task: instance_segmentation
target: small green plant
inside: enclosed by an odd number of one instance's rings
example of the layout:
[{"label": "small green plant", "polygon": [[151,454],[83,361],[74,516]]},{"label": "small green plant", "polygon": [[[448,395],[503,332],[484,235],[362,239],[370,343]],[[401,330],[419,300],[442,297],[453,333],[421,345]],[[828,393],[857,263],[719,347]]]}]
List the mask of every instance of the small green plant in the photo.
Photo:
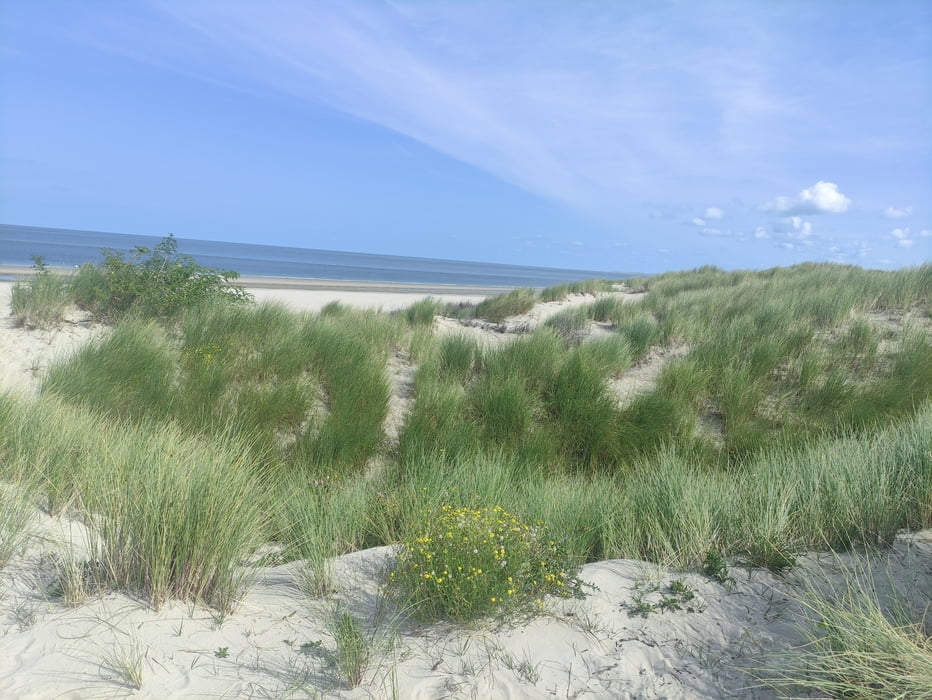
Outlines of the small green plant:
[{"label": "small green plant", "polygon": [[394,569],[389,576],[389,590],[411,607],[416,616],[429,620],[444,618],[467,620],[491,614],[505,615],[530,608],[548,594],[564,597],[579,595],[580,584],[559,545],[549,537],[542,524],[530,526],[500,507],[477,509],[444,505],[436,511],[426,514],[417,533],[405,542]]},{"label": "small green plant", "polygon": [[117,644],[101,658],[102,666],[116,676],[126,685],[137,690],[141,689],[143,682],[147,655],[136,638],[132,636],[127,644]]},{"label": "small green plant", "polygon": [[322,640],[315,640],[313,641],[306,641],[300,645],[300,651],[304,654],[309,654],[318,649],[322,647]]},{"label": "small green plant", "polygon": [[214,657],[223,659],[228,657],[229,653],[229,647],[219,647],[214,653]]},{"label": "small green plant", "polygon": [[350,688],[354,688],[360,685],[369,666],[371,654],[371,643],[359,622],[344,607],[340,606],[333,611],[328,624],[329,630],[337,646],[336,663],[338,669]]},{"label": "small green plant", "polygon": [[730,574],[728,569],[727,562],[721,552],[713,549],[706,552],[701,569],[701,573],[709,578],[718,582],[727,588],[734,588],[736,581]]},{"label": "small green plant", "polygon": [[10,610],[11,617],[17,624],[19,631],[25,631],[34,625],[37,619],[37,610],[34,602],[26,599],[21,599],[14,604]]},{"label": "small green plant", "polygon": [[545,325],[556,330],[569,344],[578,343],[585,333],[590,323],[589,309],[584,306],[568,307],[552,316],[546,321]]},{"label": "small green plant", "polygon": [[655,583],[645,588],[643,582],[638,582],[635,587],[636,591],[632,596],[631,602],[624,605],[627,609],[630,617],[636,616],[645,617],[654,612],[670,612],[682,610],[689,612],[696,612],[697,606],[688,604],[695,600],[695,591],[683,579],[673,579],[665,587]]},{"label": "small green plant", "polygon": [[102,588],[99,562],[94,562],[77,560],[73,555],[63,556],[56,553],[51,560],[55,578],[48,592],[51,597],[61,598],[62,602],[67,606],[76,607],[81,605]]}]

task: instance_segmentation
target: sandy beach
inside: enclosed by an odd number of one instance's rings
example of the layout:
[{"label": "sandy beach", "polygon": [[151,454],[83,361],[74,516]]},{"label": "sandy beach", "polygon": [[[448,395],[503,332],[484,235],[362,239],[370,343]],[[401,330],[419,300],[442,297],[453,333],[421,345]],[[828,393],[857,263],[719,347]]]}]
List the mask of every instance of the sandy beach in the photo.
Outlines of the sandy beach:
[{"label": "sandy beach", "polygon": [[[767,666],[779,667],[782,653],[804,642],[809,616],[800,600],[808,586],[843,586],[853,571],[883,587],[891,585],[916,605],[932,596],[932,532],[901,535],[890,549],[870,558],[856,554],[799,556],[797,567],[784,576],[734,566],[734,584],[727,586],[694,572],[673,571],[644,561],[614,560],[586,564],[579,573],[587,595],[582,599],[548,599],[539,618],[503,626],[418,625],[397,614],[384,615],[380,585],[395,550],[388,546],[351,553],[333,561],[338,589],[331,600],[306,600],[295,581],[296,562],[263,566],[235,613],[225,616],[198,604],[171,602],[158,610],[121,592],[105,592],[71,608],[49,594],[55,556],[86,560],[93,535],[80,521],[36,510],[28,543],[0,574],[0,698],[248,698],[313,697],[380,698],[775,698],[756,678]],[[108,331],[77,311],[60,328],[46,331],[15,328],[9,315],[9,281],[0,283],[0,389],[35,395],[49,363]],[[314,311],[333,301],[364,308],[399,309],[427,295],[447,301],[478,301],[493,290],[420,288],[344,283],[242,279],[258,301],[281,301],[296,310]],[[373,654],[361,686],[350,689],[335,668],[335,642],[323,621],[336,600],[368,625]],[[512,324],[524,329],[575,302],[571,299],[540,306]],[[674,604],[645,611],[634,602],[658,603],[676,581],[692,592]],[[437,322],[440,328],[501,338],[502,331],[459,325],[448,319]]]}]

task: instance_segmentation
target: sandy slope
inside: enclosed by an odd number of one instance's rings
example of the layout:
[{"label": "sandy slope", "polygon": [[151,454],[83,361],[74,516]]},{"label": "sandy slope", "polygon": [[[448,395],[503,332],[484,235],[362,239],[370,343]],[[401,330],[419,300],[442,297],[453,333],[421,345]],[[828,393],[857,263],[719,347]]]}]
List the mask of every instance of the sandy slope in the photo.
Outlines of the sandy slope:
[{"label": "sandy slope", "polygon": [[[108,697],[178,698],[302,697],[499,698],[650,698],[773,697],[772,692],[758,685],[749,671],[779,662],[777,655],[802,641],[800,595],[805,579],[841,584],[850,566],[879,572],[876,580],[892,584],[920,605],[932,598],[932,532],[900,537],[893,548],[872,561],[854,555],[801,557],[799,567],[782,580],[764,571],[733,568],[737,584],[731,589],[695,573],[668,571],[645,562],[618,560],[586,564],[580,575],[590,586],[585,600],[548,600],[541,618],[498,628],[465,629],[446,625],[415,626],[381,604],[379,582],[394,553],[388,546],[346,555],[334,561],[339,590],[336,595],[371,631],[374,649],[362,686],[350,690],[336,668],[336,645],[323,623],[334,601],[306,601],[293,581],[296,562],[262,568],[236,613],[222,619],[210,608],[175,602],[157,611],[126,595],[106,591],[71,609],[51,593],[55,554],[86,559],[93,536],[80,523],[36,511],[30,545],[0,573],[0,698],[85,698]],[[0,283],[0,388],[34,393],[48,361],[106,331],[76,317],[53,333],[12,328]],[[675,579],[684,582],[694,595],[677,599],[679,608],[638,614],[634,601],[659,602]],[[397,357],[388,369],[397,375],[396,424],[406,409],[413,368]],[[515,326],[530,327],[566,304],[560,303],[513,322]],[[135,658],[141,671],[141,688],[135,688],[119,665]],[[502,335],[499,331],[473,327],[463,331]]]},{"label": "sandy slope", "polygon": [[[734,569],[737,581],[733,591],[698,574],[667,571],[644,562],[621,560],[592,563],[582,569],[581,578],[592,586],[584,600],[548,600],[541,618],[498,628],[465,629],[442,624],[419,627],[402,621],[388,606],[380,616],[379,580],[393,553],[389,546],[357,552],[335,560],[339,599],[367,626],[374,640],[373,657],[360,688],[349,689],[335,666],[336,644],[322,623],[334,601],[305,600],[292,580],[297,563],[263,568],[236,613],[224,619],[204,607],[174,602],[157,611],[125,595],[109,592],[71,609],[49,596],[51,552],[83,551],[87,535],[82,525],[37,514],[37,530],[43,532],[0,578],[0,698],[73,698],[138,696],[143,698],[290,697],[380,697],[429,698],[445,697],[546,698],[554,697],[651,698],[773,697],[746,672],[778,661],[777,654],[801,642],[799,584],[808,577],[841,583],[846,566],[855,566],[855,555],[803,557],[793,573],[783,580],[763,571]],[[857,567],[878,572],[877,581],[893,581],[917,602],[932,596],[932,532],[902,537],[879,560],[856,562]],[[695,593],[676,610],[638,615],[632,608],[637,594],[655,603],[675,578],[684,581]],[[119,669],[119,661],[136,657],[142,673],[138,692]]]}]

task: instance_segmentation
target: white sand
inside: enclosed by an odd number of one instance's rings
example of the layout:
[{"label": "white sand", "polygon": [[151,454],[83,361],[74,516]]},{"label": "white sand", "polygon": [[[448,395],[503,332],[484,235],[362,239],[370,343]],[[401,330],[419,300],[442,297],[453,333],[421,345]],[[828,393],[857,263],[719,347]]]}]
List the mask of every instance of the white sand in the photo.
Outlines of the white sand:
[{"label": "white sand", "polygon": [[[175,601],[155,612],[141,601],[110,591],[71,609],[49,594],[55,552],[85,558],[92,535],[80,523],[36,512],[30,544],[0,574],[0,698],[273,698],[284,697],[413,698],[658,698],[775,697],[770,690],[758,686],[748,671],[778,662],[778,654],[802,642],[800,596],[802,580],[841,582],[855,555],[802,557],[798,567],[783,579],[759,570],[732,569],[737,580],[733,591],[698,574],[669,571],[644,562],[617,559],[585,565],[580,577],[591,585],[584,600],[548,600],[540,618],[498,628],[468,629],[444,624],[417,626],[390,613],[379,622],[380,582],[394,551],[387,547],[357,552],[334,560],[339,600],[372,630],[375,651],[361,686],[350,690],[335,667],[336,645],[323,623],[332,602],[304,600],[292,577],[298,562],[263,568],[236,612],[223,619],[205,607]],[[34,392],[49,360],[106,331],[76,317],[57,332],[14,329],[7,314],[9,285],[0,283],[0,389]],[[869,565],[919,604],[932,598],[932,532],[899,537],[894,547]],[[287,294],[265,289],[259,297],[280,299],[299,308],[317,308],[333,300],[385,309],[410,303],[393,292],[338,291],[338,297],[292,288]],[[636,615],[635,598],[656,604],[672,580],[681,579],[695,594],[677,610]],[[142,687],[134,689],[119,664],[134,659],[138,662]],[[528,323],[537,323],[549,310],[536,311]]]}]

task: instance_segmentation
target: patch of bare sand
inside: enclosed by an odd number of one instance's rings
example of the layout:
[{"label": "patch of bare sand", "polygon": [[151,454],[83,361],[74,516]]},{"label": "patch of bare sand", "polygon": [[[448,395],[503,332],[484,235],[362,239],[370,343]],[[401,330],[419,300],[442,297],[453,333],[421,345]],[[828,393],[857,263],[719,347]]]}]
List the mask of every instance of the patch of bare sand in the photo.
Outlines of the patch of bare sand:
[{"label": "patch of bare sand", "polygon": [[[500,323],[494,323],[481,319],[460,320],[439,316],[435,318],[434,329],[440,334],[461,334],[477,340],[482,348],[494,347],[503,342],[508,342],[521,335],[532,331],[544,324],[549,318],[566,309],[591,303],[598,297],[611,296],[620,299],[626,304],[642,299],[645,294],[622,291],[602,292],[598,295],[580,294],[572,294],[562,300],[550,302],[538,302],[528,313],[511,316]],[[592,333],[600,333],[599,324],[593,324]]]},{"label": "patch of bare sand", "polygon": [[0,281],[0,391],[8,391],[31,396],[36,395],[49,367],[53,361],[66,357],[91,340],[103,337],[108,331],[108,327],[92,322],[88,314],[73,308],[66,313],[64,321],[57,327],[49,329],[31,329],[16,326],[10,312],[10,291],[13,283]]},{"label": "patch of bare sand", "polygon": [[625,408],[638,396],[648,392],[654,388],[658,377],[665,367],[671,362],[686,355],[690,348],[684,344],[678,344],[668,347],[656,347],[650,350],[644,358],[620,376],[608,379],[608,386],[611,392],[615,397],[619,408]]}]

